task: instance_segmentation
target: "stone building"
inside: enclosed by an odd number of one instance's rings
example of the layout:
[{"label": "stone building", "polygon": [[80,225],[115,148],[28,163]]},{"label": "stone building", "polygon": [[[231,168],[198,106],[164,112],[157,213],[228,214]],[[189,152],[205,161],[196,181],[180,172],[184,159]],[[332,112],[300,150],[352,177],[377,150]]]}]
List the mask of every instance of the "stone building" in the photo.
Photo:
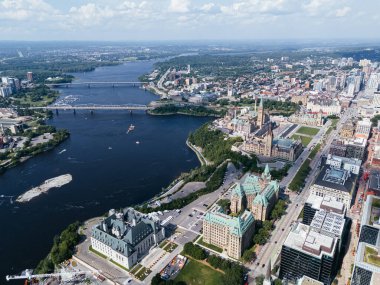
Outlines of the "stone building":
[{"label": "stone building", "polygon": [[245,210],[239,217],[233,217],[223,213],[220,207],[213,211],[207,212],[204,218],[203,225],[203,240],[204,242],[221,248],[230,257],[236,259],[240,259],[245,249],[250,245],[254,230],[254,218],[251,212]]},{"label": "stone building", "polygon": [[268,165],[266,165],[265,169],[261,176],[258,176],[251,174],[245,177],[241,183],[236,183],[233,187],[231,197],[231,204],[230,208],[232,213],[236,214],[240,212],[244,209],[250,210],[253,214],[256,220],[264,221],[269,219],[270,213],[278,199],[279,189],[279,185],[277,181],[271,179]]},{"label": "stone building", "polygon": [[341,138],[348,139],[352,139],[354,137],[355,131],[355,124],[351,121],[347,121],[342,127],[339,134]]},{"label": "stone building", "polygon": [[128,208],[120,212],[110,211],[110,215],[99,224],[92,229],[91,241],[91,245],[93,249],[103,254],[112,261],[129,269],[131,268],[148,253],[152,246],[159,244],[165,237],[165,230],[160,224],[159,220],[141,213],[132,208]]},{"label": "stone building", "polygon": [[315,113],[311,112],[304,112],[296,113],[290,116],[288,120],[290,122],[297,124],[305,125],[310,126],[314,126],[318,127],[323,126],[323,113],[321,109],[320,111]]}]

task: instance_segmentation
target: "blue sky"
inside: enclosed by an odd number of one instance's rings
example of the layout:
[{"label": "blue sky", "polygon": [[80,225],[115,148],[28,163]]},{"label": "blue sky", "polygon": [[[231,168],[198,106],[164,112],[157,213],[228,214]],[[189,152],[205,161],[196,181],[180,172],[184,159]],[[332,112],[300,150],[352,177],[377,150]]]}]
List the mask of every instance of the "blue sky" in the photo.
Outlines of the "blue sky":
[{"label": "blue sky", "polygon": [[380,39],[380,0],[190,0],[95,0],[91,1],[77,0],[0,0],[0,11],[1,39],[6,40],[119,40],[123,41],[134,40],[204,40],[223,39],[228,40],[289,39],[345,39],[349,38],[368,39]]}]

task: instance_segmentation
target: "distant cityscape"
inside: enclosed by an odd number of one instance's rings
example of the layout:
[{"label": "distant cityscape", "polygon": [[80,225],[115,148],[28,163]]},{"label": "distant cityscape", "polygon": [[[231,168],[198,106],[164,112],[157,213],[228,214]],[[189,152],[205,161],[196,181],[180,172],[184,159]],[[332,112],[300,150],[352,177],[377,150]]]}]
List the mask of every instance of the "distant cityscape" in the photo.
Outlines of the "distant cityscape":
[{"label": "distant cityscape", "polygon": [[[172,47],[133,47],[65,48],[49,57],[49,52],[40,51],[32,54],[19,50],[17,60],[0,53],[6,66],[1,73],[0,102],[0,173],[4,172],[59,145],[70,136],[70,131],[47,125],[46,121],[62,112],[86,112],[90,114],[106,112],[129,112],[149,116],[180,115],[209,117],[210,121],[190,133],[185,143],[199,158],[199,166],[181,175],[151,198],[136,205],[127,205],[122,209],[110,209],[107,214],[71,225],[55,239],[51,252],[38,264],[31,264],[35,269],[6,276],[7,280],[25,279],[32,284],[139,284],[290,284],[305,285],[314,284],[371,285],[380,284],[380,123],[380,58],[364,48],[303,48],[270,52],[239,50],[221,52],[205,44],[195,48],[189,45],[180,54]],[[156,94],[158,99],[146,104],[118,104],[111,102],[107,105],[87,104],[85,109],[76,95],[64,96],[60,93],[63,88],[71,89],[77,81],[72,72],[92,72],[100,67],[141,62],[154,60],[154,69],[147,74],[141,74],[137,82],[106,79],[102,82],[86,81],[81,88],[111,90],[126,85]],[[2,195],[0,199],[18,203],[16,195]],[[73,65],[55,67],[72,55]],[[44,183],[33,190],[43,192],[52,191]],[[30,68],[23,70],[24,60],[29,60]],[[126,133],[133,133],[135,126],[131,125]],[[38,58],[45,68],[36,67]]]}]

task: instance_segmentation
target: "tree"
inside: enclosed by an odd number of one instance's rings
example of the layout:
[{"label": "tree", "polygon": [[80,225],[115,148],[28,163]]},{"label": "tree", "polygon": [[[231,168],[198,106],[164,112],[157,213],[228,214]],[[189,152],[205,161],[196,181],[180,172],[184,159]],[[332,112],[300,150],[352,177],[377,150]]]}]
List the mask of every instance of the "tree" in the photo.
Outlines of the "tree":
[{"label": "tree", "polygon": [[276,285],[282,285],[282,280],[280,279],[275,279],[273,284]]},{"label": "tree", "polygon": [[206,252],[199,246],[194,244],[190,242],[189,242],[184,245],[184,253],[198,260],[204,260],[207,256]]},{"label": "tree", "polygon": [[242,256],[242,260],[245,262],[253,262],[256,258],[257,257],[255,252],[251,250],[245,250]]},{"label": "tree", "polygon": [[256,285],[263,285],[264,279],[266,278],[262,275],[261,275],[259,277],[258,275],[255,279],[256,283]]}]

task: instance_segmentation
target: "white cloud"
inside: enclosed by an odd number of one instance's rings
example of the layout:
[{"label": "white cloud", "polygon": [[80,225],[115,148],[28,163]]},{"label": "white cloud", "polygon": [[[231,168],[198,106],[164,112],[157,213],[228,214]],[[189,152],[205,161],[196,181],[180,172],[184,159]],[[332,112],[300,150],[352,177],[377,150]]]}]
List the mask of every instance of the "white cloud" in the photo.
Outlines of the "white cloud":
[{"label": "white cloud", "polygon": [[74,7],[70,8],[68,18],[74,21],[74,24],[78,23],[84,26],[90,26],[97,25],[101,24],[103,20],[111,18],[115,16],[115,12],[107,6],[99,6],[93,3],[89,3],[78,7]]},{"label": "white cloud", "polygon": [[345,17],[351,10],[351,8],[346,6],[347,7],[344,7],[340,9],[336,10],[336,17]]},{"label": "white cloud", "polygon": [[169,6],[169,10],[170,12],[179,13],[186,13],[190,11],[189,7],[191,3],[190,0],[171,0]]},{"label": "white cloud", "polygon": [[208,3],[203,5],[200,7],[201,12],[202,11],[207,12],[214,8],[215,6],[215,4],[213,3]]}]

